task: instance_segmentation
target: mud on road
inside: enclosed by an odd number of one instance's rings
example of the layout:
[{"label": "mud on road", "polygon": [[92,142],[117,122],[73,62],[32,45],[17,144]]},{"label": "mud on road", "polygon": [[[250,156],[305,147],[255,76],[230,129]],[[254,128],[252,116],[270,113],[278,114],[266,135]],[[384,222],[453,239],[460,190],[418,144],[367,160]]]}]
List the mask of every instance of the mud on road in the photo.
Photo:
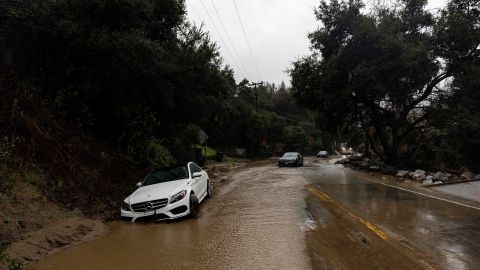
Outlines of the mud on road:
[{"label": "mud on road", "polygon": [[215,197],[202,203],[201,208],[201,216],[197,219],[189,219],[151,224],[145,223],[133,223],[118,221],[110,224],[110,232],[103,238],[73,247],[49,257],[32,267],[36,269],[209,269],[310,269],[310,264],[306,244],[304,230],[309,229],[305,198],[305,186],[309,183],[302,177],[301,168],[277,168],[273,162],[263,163],[259,166],[247,166],[238,170],[215,189]]},{"label": "mud on road", "polygon": [[109,232],[105,237],[64,250],[34,265],[34,269],[274,269],[474,269],[479,266],[480,242],[479,212],[443,202],[419,196],[362,179],[321,159],[306,159],[304,168],[278,168],[274,160],[261,162],[237,168],[216,183],[215,197],[202,203],[200,218],[156,223],[132,223],[119,221],[111,223]]}]

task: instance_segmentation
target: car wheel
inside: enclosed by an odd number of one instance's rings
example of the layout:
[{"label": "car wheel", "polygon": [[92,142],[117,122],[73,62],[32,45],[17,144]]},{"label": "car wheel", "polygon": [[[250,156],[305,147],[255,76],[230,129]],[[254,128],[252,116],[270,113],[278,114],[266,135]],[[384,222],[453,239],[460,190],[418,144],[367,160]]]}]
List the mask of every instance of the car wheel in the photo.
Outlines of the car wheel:
[{"label": "car wheel", "polygon": [[207,183],[207,194],[208,198],[212,198],[213,196],[213,188],[209,180]]},{"label": "car wheel", "polygon": [[198,218],[200,209],[199,208],[199,203],[198,199],[195,194],[191,194],[190,197],[190,216],[193,218]]}]

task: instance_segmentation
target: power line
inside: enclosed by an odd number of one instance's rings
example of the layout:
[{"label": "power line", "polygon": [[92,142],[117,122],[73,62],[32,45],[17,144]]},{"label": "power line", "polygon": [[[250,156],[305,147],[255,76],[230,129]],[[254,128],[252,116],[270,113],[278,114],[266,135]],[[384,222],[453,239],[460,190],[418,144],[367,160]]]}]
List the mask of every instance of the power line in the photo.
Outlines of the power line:
[{"label": "power line", "polygon": [[235,0],[232,0],[234,4],[236,11],[238,17],[240,22],[245,39],[247,43],[248,49],[249,47],[250,54],[252,58],[256,71],[257,75],[259,78],[259,80],[261,76],[260,75],[258,67],[256,63],[252,48],[251,47],[249,40],[248,40],[244,25],[239,12],[237,5]]},{"label": "power line", "polygon": [[248,71],[243,62],[242,59],[239,55],[233,42],[227,30],[219,13],[215,5],[213,0],[210,0],[217,16],[220,22],[227,37],[232,47],[235,54],[243,68],[246,72],[247,76],[249,76]]},{"label": "power line", "polygon": [[200,0],[200,2],[206,13],[212,24],[214,28],[214,29],[219,37],[219,38],[225,49],[231,58],[234,63],[238,68],[239,70],[243,75],[245,78],[245,73],[241,68],[241,66],[236,63],[236,61],[223,39],[221,34],[209,13],[208,10],[204,4],[202,0]]},{"label": "power line", "polygon": [[201,22],[200,17],[198,14],[198,13],[192,3],[190,6],[192,10],[194,15],[198,22]]},{"label": "power line", "polygon": [[257,86],[261,85],[262,87],[264,83],[262,80],[262,82],[252,83],[251,82],[249,86],[253,86],[255,91],[255,109],[257,113],[258,111],[258,91]]}]

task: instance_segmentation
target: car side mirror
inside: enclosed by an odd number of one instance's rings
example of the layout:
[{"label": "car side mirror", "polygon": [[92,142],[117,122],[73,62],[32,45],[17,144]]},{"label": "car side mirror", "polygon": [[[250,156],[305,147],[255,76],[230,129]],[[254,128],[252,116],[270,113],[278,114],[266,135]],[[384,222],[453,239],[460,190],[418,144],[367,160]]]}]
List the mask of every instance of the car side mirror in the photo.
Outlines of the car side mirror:
[{"label": "car side mirror", "polygon": [[192,177],[193,179],[198,178],[202,176],[202,173],[200,172],[194,172],[192,175]]},{"label": "car side mirror", "polygon": [[136,185],[137,187],[141,187],[142,186],[142,182],[140,182],[136,183]]}]

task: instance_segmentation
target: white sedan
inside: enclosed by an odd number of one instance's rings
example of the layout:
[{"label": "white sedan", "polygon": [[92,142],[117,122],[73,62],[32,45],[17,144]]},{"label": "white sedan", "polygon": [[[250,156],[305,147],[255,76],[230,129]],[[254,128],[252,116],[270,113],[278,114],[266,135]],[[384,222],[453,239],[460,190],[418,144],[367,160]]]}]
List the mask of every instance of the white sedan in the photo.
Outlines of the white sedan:
[{"label": "white sedan", "polygon": [[174,219],[190,215],[196,218],[199,213],[199,204],[207,197],[212,197],[212,190],[209,179],[208,174],[192,161],[184,165],[177,165],[154,170],[141,182],[137,183],[138,189],[126,198],[122,204],[121,209],[121,216],[125,218],[131,218],[133,223],[138,218],[148,217],[157,220]]}]

